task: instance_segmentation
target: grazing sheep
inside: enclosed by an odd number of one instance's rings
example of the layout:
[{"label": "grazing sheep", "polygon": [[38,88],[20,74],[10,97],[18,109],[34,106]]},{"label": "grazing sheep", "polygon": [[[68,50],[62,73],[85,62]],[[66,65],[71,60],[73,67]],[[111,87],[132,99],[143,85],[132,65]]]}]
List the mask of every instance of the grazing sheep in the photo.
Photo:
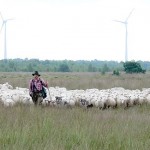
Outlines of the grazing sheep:
[{"label": "grazing sheep", "polygon": [[[120,107],[126,108],[131,107],[138,104],[141,105],[145,103],[150,104],[150,88],[146,89],[147,88],[143,88],[142,91],[138,90],[139,89],[133,90],[131,90],[125,89],[121,87],[116,87],[109,89],[104,89],[100,90],[96,89],[78,90],[79,89],[73,90],[67,90],[66,88],[62,87],[61,88],[57,86],[58,87],[51,87],[46,91],[51,93],[43,100],[43,105],[56,106],[60,106],[71,107],[80,106],[84,108],[89,108],[96,107],[103,110],[104,109]],[[29,95],[29,90],[25,88],[17,87],[14,90],[13,87],[7,83],[3,84],[0,84],[0,99],[5,106],[8,106],[13,105],[17,102],[30,103],[32,103],[31,97]]]},{"label": "grazing sheep", "polygon": [[62,97],[58,96],[55,96],[56,100],[56,105],[58,106],[59,104],[59,106],[63,104]]}]

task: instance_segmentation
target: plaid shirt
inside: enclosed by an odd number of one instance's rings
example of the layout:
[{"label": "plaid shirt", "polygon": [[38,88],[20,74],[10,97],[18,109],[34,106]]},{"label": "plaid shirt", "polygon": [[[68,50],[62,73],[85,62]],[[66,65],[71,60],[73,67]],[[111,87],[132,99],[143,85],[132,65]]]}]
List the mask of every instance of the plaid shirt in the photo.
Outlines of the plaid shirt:
[{"label": "plaid shirt", "polygon": [[30,94],[32,92],[38,92],[42,91],[42,86],[48,87],[47,86],[47,84],[43,81],[45,80],[43,80],[39,78],[40,79],[34,79],[30,80],[29,85],[29,90]]}]

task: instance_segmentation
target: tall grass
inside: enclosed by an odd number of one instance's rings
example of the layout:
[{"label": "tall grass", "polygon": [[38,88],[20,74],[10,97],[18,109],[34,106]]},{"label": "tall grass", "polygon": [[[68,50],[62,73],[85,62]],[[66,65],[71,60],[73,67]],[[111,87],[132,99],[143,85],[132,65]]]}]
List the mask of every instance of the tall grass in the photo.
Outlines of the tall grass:
[{"label": "tall grass", "polygon": [[[149,150],[150,144],[150,106],[146,105],[136,106],[125,110],[121,108],[117,109],[108,109],[103,111],[95,108],[90,109],[76,108],[71,109],[69,108],[36,107],[29,105],[19,105],[19,104],[13,107],[4,107],[0,104],[0,150]],[[140,89],[149,87],[150,79],[150,74],[129,75],[123,74],[119,77],[113,76],[110,74],[103,75],[96,73],[41,73],[42,77],[48,81],[50,86],[56,86],[65,87],[68,89],[82,89],[93,88],[104,89],[119,86],[130,89]],[[0,73],[0,84],[7,82],[14,86],[28,87],[28,80],[32,77],[31,73]]]},{"label": "tall grass", "polygon": [[11,108],[7,108],[1,107],[0,112],[0,149],[3,150],[11,149],[12,150],[18,150],[22,149],[29,150],[80,150],[132,150],[148,150],[150,146],[150,121],[149,117],[150,113],[150,107],[145,105],[143,106],[138,106],[127,110],[119,109],[102,111],[95,109],[86,110],[79,108],[70,109],[58,108],[41,107],[25,106],[16,106]]},{"label": "tall grass", "polygon": [[[149,88],[150,86],[150,74],[149,72],[145,74],[127,74],[121,73],[121,75],[119,76],[115,76],[111,74],[113,73],[109,73],[105,75],[101,75],[100,73],[47,73],[43,72],[45,73],[41,73],[41,77],[49,82],[49,86],[53,87],[57,86],[62,87],[66,87],[68,90],[73,89],[85,89],[89,88],[106,89],[116,87],[122,87],[126,89],[136,89]],[[23,73],[19,72],[21,73],[0,73],[0,84],[7,82],[13,86],[13,87],[17,87],[16,86],[28,88],[28,85],[29,81],[32,77],[32,73]]]}]

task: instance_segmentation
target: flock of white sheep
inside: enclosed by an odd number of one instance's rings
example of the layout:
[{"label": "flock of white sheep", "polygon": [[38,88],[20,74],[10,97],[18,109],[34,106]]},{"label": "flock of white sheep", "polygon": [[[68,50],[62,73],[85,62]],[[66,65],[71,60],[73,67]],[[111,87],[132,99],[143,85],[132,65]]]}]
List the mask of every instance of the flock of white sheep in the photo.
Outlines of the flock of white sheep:
[{"label": "flock of white sheep", "polygon": [[[97,89],[75,90],[67,90],[66,88],[54,87],[49,87],[51,88],[45,90],[47,90],[47,96],[43,101],[42,105],[57,106],[67,106],[72,107],[79,106],[87,108],[92,107],[96,107],[100,109],[114,108],[119,107],[125,108],[130,107],[135,105],[150,104],[150,88],[144,88],[141,90],[137,90],[139,89],[133,90],[125,89],[121,87],[117,87],[109,89],[105,89],[101,90]],[[33,104],[32,101],[31,97],[29,95],[29,90],[26,88],[21,88],[19,87],[13,88],[10,84],[6,83],[4,84],[0,84],[0,99],[1,103],[5,106],[12,106],[17,102],[19,102]]]}]

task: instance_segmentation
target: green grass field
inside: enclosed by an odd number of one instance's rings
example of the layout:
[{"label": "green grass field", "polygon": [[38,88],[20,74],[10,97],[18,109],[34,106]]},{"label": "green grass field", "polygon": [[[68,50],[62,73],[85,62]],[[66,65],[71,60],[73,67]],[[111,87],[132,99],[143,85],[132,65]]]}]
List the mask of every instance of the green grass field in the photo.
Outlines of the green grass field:
[{"label": "green grass field", "polygon": [[[78,108],[78,107],[70,109],[70,108],[37,107],[26,105],[19,104],[13,107],[4,107],[0,104],[0,150],[150,150],[150,106],[148,105],[136,106],[125,109],[120,108],[116,109],[99,110],[95,108],[89,109]],[[108,88],[115,85],[124,85],[125,88],[128,84],[128,88],[136,88],[141,89],[149,86],[148,80],[149,74],[145,75],[125,75],[118,77],[114,77],[110,75],[103,76],[96,74],[51,74],[47,77],[45,73],[43,76],[48,80],[51,85],[63,86],[68,85],[67,89],[74,89],[77,80],[80,81],[80,88],[90,88],[88,85],[95,87],[106,88],[102,84],[107,85]],[[20,81],[22,80],[27,81],[31,75],[29,74],[4,74],[0,76],[0,77],[4,83],[6,79],[14,85],[19,86],[21,85]],[[26,81],[21,87],[27,87],[27,82]],[[108,79],[110,83],[112,79],[112,83],[108,85]],[[133,84],[130,87],[129,82]],[[81,82],[83,78],[84,75],[84,81]],[[99,84],[102,83],[101,86]]]}]

